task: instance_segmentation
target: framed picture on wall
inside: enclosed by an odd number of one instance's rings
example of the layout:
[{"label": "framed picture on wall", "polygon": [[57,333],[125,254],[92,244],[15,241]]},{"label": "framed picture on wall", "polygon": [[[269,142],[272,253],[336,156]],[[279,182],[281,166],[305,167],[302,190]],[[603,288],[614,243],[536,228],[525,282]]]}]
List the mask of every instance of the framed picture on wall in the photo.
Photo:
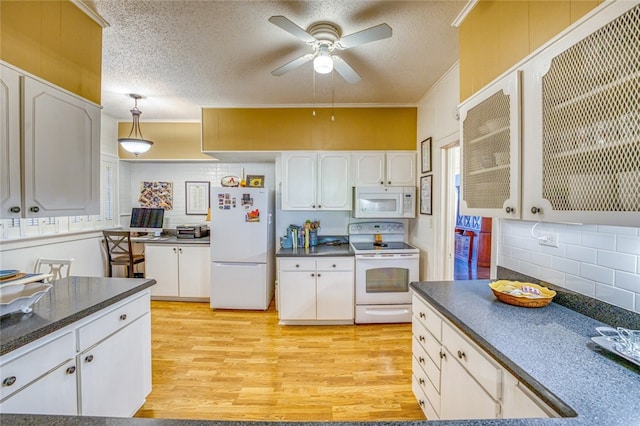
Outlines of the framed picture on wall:
[{"label": "framed picture on wall", "polygon": [[432,174],[427,176],[422,176],[420,184],[420,214],[432,215]]},{"label": "framed picture on wall", "polygon": [[186,215],[207,215],[210,201],[210,182],[204,181],[187,181],[185,184],[185,195]]},{"label": "framed picture on wall", "polygon": [[432,141],[431,136],[421,142],[421,173],[427,173],[432,171],[431,163],[431,149]]}]

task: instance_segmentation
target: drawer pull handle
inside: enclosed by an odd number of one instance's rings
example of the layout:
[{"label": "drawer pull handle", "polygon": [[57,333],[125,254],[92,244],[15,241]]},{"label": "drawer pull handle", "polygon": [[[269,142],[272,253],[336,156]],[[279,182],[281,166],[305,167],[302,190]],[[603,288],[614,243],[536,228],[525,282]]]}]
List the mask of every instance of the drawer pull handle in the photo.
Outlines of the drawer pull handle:
[{"label": "drawer pull handle", "polygon": [[419,379],[419,384],[422,385],[426,384],[425,383],[424,379],[422,378]]},{"label": "drawer pull handle", "polygon": [[419,339],[421,342],[425,342],[425,337],[421,335],[420,334]]},{"label": "drawer pull handle", "polygon": [[317,277],[321,277],[321,274],[319,273],[318,272]]},{"label": "drawer pull handle", "polygon": [[40,207],[34,206],[32,208],[31,206],[29,210],[34,213],[38,213],[40,209],[38,208]]},{"label": "drawer pull handle", "polygon": [[21,210],[21,208],[17,206],[16,206],[9,208],[10,212],[15,213],[19,213]]},{"label": "drawer pull handle", "polygon": [[423,358],[425,357],[419,357],[419,362],[422,364],[424,364],[425,359]]},{"label": "drawer pull handle", "polygon": [[120,320],[124,320],[123,321],[127,319],[127,314],[123,314],[121,315],[120,316]]},{"label": "drawer pull handle", "polygon": [[76,367],[75,366],[71,366],[67,368],[66,373],[69,374],[74,374],[76,370]]},{"label": "drawer pull handle", "polygon": [[425,404],[423,400],[419,400],[419,405],[423,407],[424,407]]},{"label": "drawer pull handle", "polygon": [[462,359],[466,357],[465,353],[459,350],[458,350],[457,354],[459,359]]},{"label": "drawer pull handle", "polygon": [[298,268],[299,268],[299,264],[296,264],[295,267]]},{"label": "drawer pull handle", "polygon": [[425,319],[423,318],[427,318],[426,317],[425,313],[421,312],[419,312],[419,317]]},{"label": "drawer pull handle", "polygon": [[335,268],[336,268],[336,264],[333,264],[332,267]]},{"label": "drawer pull handle", "polygon": [[509,206],[505,208],[506,213],[515,213],[515,208],[509,207]]},{"label": "drawer pull handle", "polygon": [[440,359],[446,359],[446,353],[442,351],[440,351],[439,354]]},{"label": "drawer pull handle", "polygon": [[313,273],[311,273],[311,277],[315,277],[315,274]]},{"label": "drawer pull handle", "polygon": [[532,206],[530,210],[532,214],[542,213],[541,212],[543,211],[539,208],[534,206],[533,208]]},{"label": "drawer pull handle", "polygon": [[11,386],[16,382],[17,378],[15,376],[11,376],[4,379],[3,384],[5,386]]},{"label": "drawer pull handle", "polygon": [[92,362],[94,358],[94,356],[93,355],[89,355],[85,357],[85,361],[88,363]]}]

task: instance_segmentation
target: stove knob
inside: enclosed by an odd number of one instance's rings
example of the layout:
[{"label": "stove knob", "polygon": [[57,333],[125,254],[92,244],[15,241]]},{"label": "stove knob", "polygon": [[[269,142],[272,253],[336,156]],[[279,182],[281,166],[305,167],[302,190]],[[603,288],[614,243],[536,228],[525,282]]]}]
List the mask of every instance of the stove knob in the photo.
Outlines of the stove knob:
[{"label": "stove knob", "polygon": [[357,225],[356,228],[359,232],[360,231],[362,230],[362,226],[361,225]]}]

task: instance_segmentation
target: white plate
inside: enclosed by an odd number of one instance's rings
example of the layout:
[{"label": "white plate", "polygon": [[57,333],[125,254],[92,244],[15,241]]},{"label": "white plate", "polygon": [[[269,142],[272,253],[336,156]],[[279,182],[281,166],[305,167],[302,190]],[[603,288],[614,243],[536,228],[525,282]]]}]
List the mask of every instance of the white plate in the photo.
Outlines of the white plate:
[{"label": "white plate", "polygon": [[640,354],[635,357],[628,353],[620,351],[617,347],[620,344],[606,337],[602,336],[596,336],[591,338],[591,340],[606,350],[619,356],[639,366],[640,366]]},{"label": "white plate", "polygon": [[52,285],[39,282],[35,282],[24,285],[20,284],[0,286],[0,316],[19,311],[24,313],[28,313],[32,311],[32,305],[51,289]]}]

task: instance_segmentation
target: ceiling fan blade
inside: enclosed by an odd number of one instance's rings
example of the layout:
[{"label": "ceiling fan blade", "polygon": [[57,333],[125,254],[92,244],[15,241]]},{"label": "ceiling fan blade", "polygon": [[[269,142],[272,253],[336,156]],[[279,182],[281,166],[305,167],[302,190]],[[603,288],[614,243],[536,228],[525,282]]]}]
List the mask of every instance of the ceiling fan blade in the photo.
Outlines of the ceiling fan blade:
[{"label": "ceiling fan blade", "polygon": [[272,71],[271,74],[275,76],[280,76],[299,67],[312,60],[314,56],[313,54],[307,54],[303,56],[298,58],[297,58],[278,68]]},{"label": "ceiling fan blade", "polygon": [[341,58],[334,55],[332,57],[334,61],[334,68],[348,83],[353,84],[358,82],[361,78],[357,72],[348,64]]},{"label": "ceiling fan blade", "polygon": [[334,44],[340,49],[348,49],[363,44],[387,38],[392,37],[392,28],[385,23],[378,25],[343,37]]},{"label": "ceiling fan blade", "polygon": [[288,32],[297,38],[307,43],[311,43],[315,41],[314,37],[306,31],[291,21],[287,18],[283,16],[277,15],[279,16],[271,16],[268,21]]}]

